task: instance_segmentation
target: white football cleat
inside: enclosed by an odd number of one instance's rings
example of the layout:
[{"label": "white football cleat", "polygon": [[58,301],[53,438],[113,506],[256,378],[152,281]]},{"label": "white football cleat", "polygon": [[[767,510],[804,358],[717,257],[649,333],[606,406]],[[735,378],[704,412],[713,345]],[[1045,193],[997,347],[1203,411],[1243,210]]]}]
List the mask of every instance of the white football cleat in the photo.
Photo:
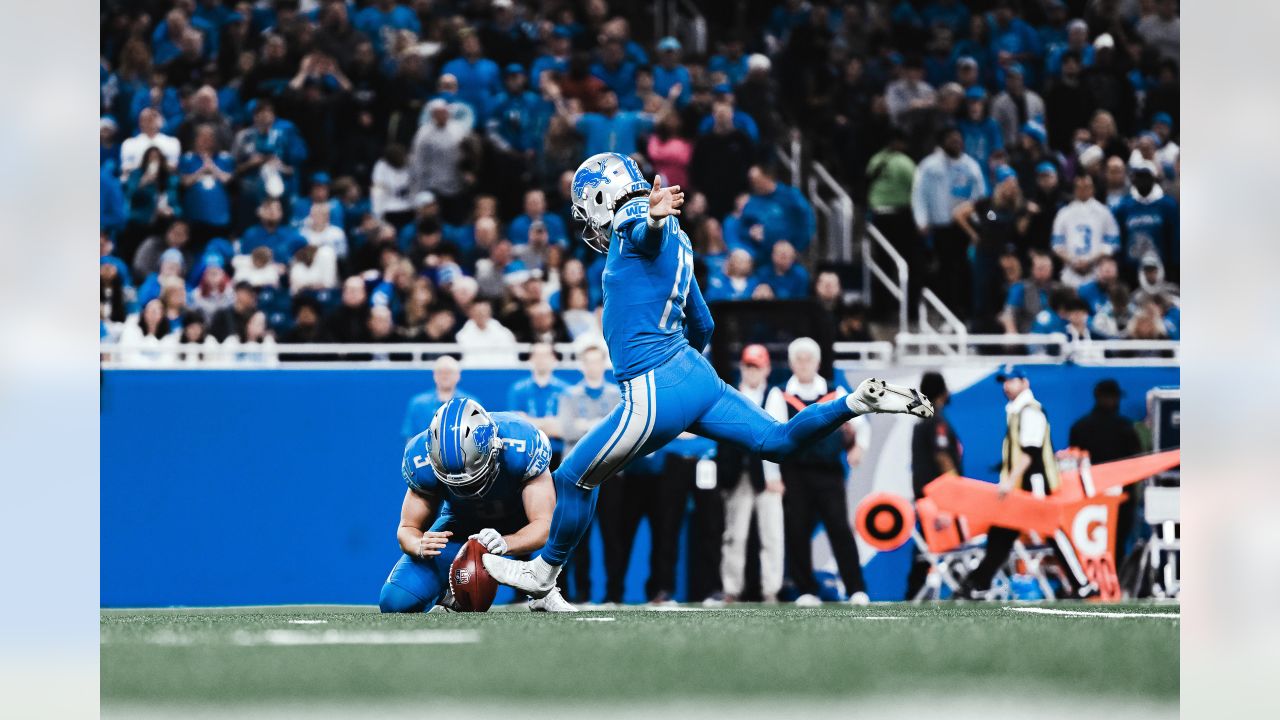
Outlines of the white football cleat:
[{"label": "white football cleat", "polygon": [[579,612],[579,609],[565,600],[558,587],[553,589],[542,598],[530,598],[528,605],[530,612]]},{"label": "white football cleat", "polygon": [[530,561],[518,561],[487,553],[482,556],[482,562],[485,568],[496,581],[521,591],[536,599],[545,597],[555,586],[561,567],[548,564],[540,556]]},{"label": "white football cleat", "polygon": [[848,599],[848,603],[853,606],[865,606],[869,605],[869,596],[864,592],[860,591],[852,594]]},{"label": "white football cleat", "polygon": [[869,378],[860,383],[854,392],[845,397],[849,407],[860,415],[874,413],[903,413],[922,418],[931,418],[934,414],[933,404],[917,389],[893,385],[877,378]]},{"label": "white football cleat", "polygon": [[823,604],[820,598],[810,593],[805,593],[796,598],[794,602],[795,606],[800,607],[819,607]]}]

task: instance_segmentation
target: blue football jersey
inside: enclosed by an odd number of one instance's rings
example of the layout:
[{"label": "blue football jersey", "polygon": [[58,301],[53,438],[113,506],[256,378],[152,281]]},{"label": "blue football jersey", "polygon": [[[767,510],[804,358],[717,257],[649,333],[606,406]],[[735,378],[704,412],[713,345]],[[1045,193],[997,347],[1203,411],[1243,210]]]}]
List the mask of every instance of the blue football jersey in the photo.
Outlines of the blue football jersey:
[{"label": "blue football jersey", "polygon": [[456,536],[463,533],[469,534],[490,526],[502,532],[512,532],[527,524],[522,495],[524,484],[548,470],[551,456],[550,442],[545,433],[514,413],[496,412],[490,415],[496,426],[496,441],[501,443],[498,455],[499,471],[492,487],[481,497],[456,497],[448,486],[437,480],[428,460],[429,431],[424,431],[413,437],[407,444],[402,465],[402,476],[413,491],[439,499],[439,514],[431,530],[453,530]]},{"label": "blue football jersey", "polygon": [[652,248],[638,247],[634,238],[644,235],[648,206],[646,197],[629,200],[615,214],[612,239],[603,276],[604,303],[603,332],[611,354],[617,380],[624,381],[643,374],[667,361],[687,345],[685,334],[685,305],[693,283],[694,259],[691,242],[675,217],[665,217],[661,230],[661,242]]}]

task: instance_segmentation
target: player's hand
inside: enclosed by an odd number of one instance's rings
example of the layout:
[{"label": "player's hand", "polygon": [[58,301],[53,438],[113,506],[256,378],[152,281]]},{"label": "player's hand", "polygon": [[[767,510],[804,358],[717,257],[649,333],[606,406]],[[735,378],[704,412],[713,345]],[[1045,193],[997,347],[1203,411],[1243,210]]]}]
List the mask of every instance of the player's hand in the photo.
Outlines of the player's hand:
[{"label": "player's hand", "polygon": [[649,213],[651,218],[656,220],[664,219],[668,216],[679,216],[681,213],[679,209],[684,203],[684,194],[679,185],[672,186],[666,188],[662,187],[662,177],[656,174],[649,197]]},{"label": "player's hand", "polygon": [[492,528],[485,528],[479,532],[470,536],[469,539],[473,539],[477,541],[486,548],[489,553],[500,555],[506,554],[508,550],[508,546],[506,541],[502,534]]},{"label": "player's hand", "polygon": [[426,531],[418,542],[416,554],[419,558],[424,558],[438,556],[447,544],[448,540],[453,534],[451,531]]},{"label": "player's hand", "polygon": [[1010,490],[1008,486],[1002,484],[998,486],[998,498],[1003,499],[1007,496]]}]

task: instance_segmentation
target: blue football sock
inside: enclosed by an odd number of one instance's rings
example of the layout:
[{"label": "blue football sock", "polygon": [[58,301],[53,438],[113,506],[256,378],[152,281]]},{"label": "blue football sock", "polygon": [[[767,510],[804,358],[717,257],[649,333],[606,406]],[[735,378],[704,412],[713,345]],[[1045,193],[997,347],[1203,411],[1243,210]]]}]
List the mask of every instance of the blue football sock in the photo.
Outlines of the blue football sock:
[{"label": "blue football sock", "polygon": [[567,560],[568,556],[588,532],[594,513],[599,491],[598,487],[588,491],[580,487],[564,473],[558,471],[552,474],[556,492],[556,504],[547,542],[539,556],[550,565],[562,566]]},{"label": "blue football sock", "polygon": [[798,413],[785,424],[779,423],[774,425],[759,449],[760,454],[767,460],[777,462],[794,452],[804,444],[821,438],[834,431],[858,414],[848,407],[845,397],[841,396],[825,402],[810,405]]}]

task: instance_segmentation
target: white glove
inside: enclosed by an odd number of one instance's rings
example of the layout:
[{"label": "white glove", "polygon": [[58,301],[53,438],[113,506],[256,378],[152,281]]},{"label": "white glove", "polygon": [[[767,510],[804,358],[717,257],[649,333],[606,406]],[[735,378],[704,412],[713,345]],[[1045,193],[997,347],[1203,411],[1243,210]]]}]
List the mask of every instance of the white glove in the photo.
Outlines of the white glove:
[{"label": "white glove", "polygon": [[485,546],[488,552],[497,555],[507,554],[508,548],[505,538],[499,532],[492,528],[486,528],[477,533],[469,536],[469,539],[477,540],[481,545]]}]

